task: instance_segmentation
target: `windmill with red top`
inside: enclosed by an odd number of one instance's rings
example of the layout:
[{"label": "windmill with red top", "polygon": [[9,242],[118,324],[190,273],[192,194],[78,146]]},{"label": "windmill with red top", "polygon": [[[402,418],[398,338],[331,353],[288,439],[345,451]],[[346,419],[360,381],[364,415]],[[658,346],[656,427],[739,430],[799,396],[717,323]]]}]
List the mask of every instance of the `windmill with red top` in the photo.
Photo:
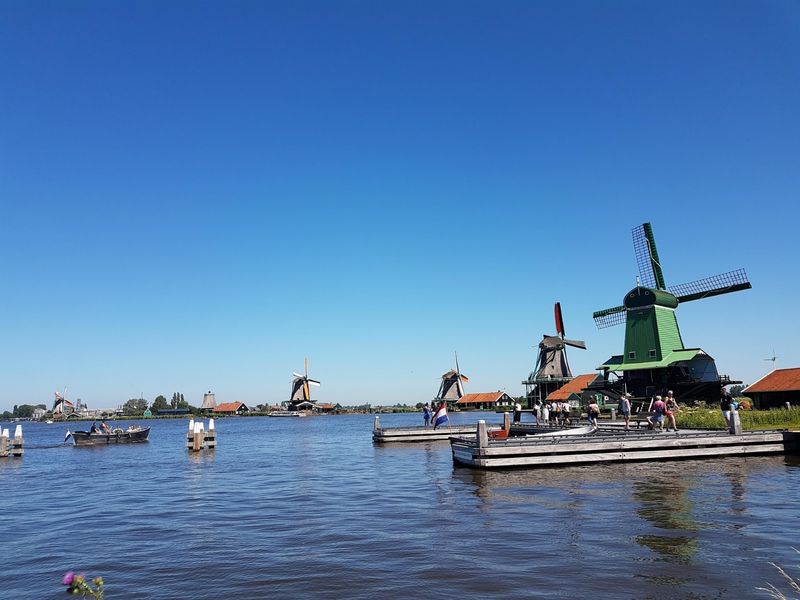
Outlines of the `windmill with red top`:
[{"label": "windmill with red top", "polygon": [[556,302],[554,309],[556,335],[544,335],[538,346],[539,350],[535,369],[523,383],[526,387],[526,395],[530,402],[536,400],[543,401],[551,393],[555,391],[574,378],[570,369],[567,358],[566,347],[569,346],[582,349],[586,349],[585,341],[566,339],[564,323],[560,302]]}]

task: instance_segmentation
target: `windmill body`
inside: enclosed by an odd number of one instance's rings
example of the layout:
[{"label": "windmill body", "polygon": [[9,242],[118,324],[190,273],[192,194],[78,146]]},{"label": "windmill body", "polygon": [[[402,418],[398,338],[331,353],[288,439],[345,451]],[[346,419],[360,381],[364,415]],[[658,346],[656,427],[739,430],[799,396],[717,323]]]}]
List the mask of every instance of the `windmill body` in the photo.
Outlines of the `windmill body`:
[{"label": "windmill body", "polygon": [[586,349],[585,342],[578,340],[572,340],[564,338],[564,327],[560,303],[555,303],[555,318],[557,335],[544,335],[538,346],[538,352],[536,364],[534,371],[530,373],[528,379],[522,382],[526,387],[526,394],[529,404],[538,400],[542,402],[552,393],[574,378],[568,363],[566,351],[567,346]]},{"label": "windmill body", "polygon": [[[604,374],[603,379],[593,384],[594,388],[614,396],[627,392],[635,397],[646,398],[672,390],[679,400],[718,400],[720,386],[737,382],[719,374],[714,359],[699,348],[688,348],[684,346],[675,311],[682,303],[750,288],[746,273],[742,269],[689,283],[666,288],[650,224],[646,223],[633,230],[634,247],[639,267],[641,284],[627,293],[621,306],[594,312],[594,318],[599,328],[625,323],[625,338],[623,355],[614,356],[598,367]],[[609,375],[613,373],[617,376],[613,381]]]},{"label": "windmill body", "polygon": [[287,404],[288,410],[296,411],[299,410],[308,410],[314,407],[315,402],[311,397],[310,386],[318,387],[321,385],[319,381],[310,379],[308,375],[308,359],[306,359],[304,374],[293,373],[292,388],[290,398]]}]

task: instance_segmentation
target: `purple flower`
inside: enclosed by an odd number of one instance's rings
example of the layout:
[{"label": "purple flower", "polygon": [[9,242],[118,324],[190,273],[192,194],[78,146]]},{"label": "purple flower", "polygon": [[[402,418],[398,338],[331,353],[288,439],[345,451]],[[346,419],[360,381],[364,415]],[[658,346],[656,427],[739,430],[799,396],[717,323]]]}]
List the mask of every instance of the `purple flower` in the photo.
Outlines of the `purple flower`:
[{"label": "purple flower", "polygon": [[68,586],[72,585],[73,582],[75,578],[75,576],[74,572],[70,571],[64,575],[62,582],[62,585]]}]

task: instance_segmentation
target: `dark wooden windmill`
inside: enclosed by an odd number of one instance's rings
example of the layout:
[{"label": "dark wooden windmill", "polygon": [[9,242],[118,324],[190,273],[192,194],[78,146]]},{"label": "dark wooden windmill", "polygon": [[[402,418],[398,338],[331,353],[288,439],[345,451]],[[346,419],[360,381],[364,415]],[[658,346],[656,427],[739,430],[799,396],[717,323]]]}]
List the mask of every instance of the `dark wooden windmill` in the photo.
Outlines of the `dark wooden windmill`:
[{"label": "dark wooden windmill", "polygon": [[555,314],[556,335],[544,335],[538,346],[538,355],[534,370],[522,384],[526,386],[526,395],[529,404],[537,400],[543,401],[549,395],[574,378],[567,359],[566,347],[569,346],[582,349],[586,349],[585,341],[566,339],[562,313],[560,303],[556,302],[554,310]]},{"label": "dark wooden windmill", "polygon": [[320,387],[320,382],[309,378],[308,373],[308,358],[306,358],[304,364],[304,374],[293,372],[292,390],[288,406],[288,410],[301,410],[313,408],[314,401],[311,399],[310,386]]},{"label": "dark wooden windmill", "polygon": [[593,316],[599,329],[625,323],[625,344],[623,354],[612,357],[597,368],[603,370],[604,378],[593,385],[613,397],[626,391],[636,397],[647,398],[673,390],[677,399],[694,400],[718,400],[721,385],[734,382],[718,373],[714,359],[699,348],[685,348],[676,317],[676,309],[679,304],[751,288],[744,268],[689,283],[666,287],[650,222],[633,229],[633,242],[639,273],[636,287],[626,294],[622,305],[595,312]]},{"label": "dark wooden windmill", "polygon": [[434,402],[436,406],[444,400],[452,404],[464,395],[464,389],[463,384],[469,381],[469,378],[459,372],[457,353],[455,359],[455,369],[452,369],[442,375],[441,380],[440,387]]}]

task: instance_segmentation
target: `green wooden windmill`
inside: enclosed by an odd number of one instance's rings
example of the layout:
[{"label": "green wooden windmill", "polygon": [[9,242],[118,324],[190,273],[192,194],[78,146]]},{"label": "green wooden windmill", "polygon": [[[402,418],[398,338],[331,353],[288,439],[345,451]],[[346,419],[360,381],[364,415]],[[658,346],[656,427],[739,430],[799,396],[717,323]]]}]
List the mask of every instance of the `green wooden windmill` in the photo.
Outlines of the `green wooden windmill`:
[{"label": "green wooden windmill", "polygon": [[751,288],[744,269],[740,269],[689,283],[666,287],[651,224],[646,223],[633,229],[633,242],[639,273],[636,287],[626,294],[622,305],[595,312],[593,316],[599,329],[625,323],[625,346],[623,355],[614,356],[598,367],[604,371],[603,381],[597,381],[597,387],[613,396],[626,391],[637,397],[646,398],[673,390],[677,398],[715,400],[719,398],[720,384],[734,383],[727,377],[719,375],[714,360],[701,349],[684,347],[675,312],[678,304]]}]

